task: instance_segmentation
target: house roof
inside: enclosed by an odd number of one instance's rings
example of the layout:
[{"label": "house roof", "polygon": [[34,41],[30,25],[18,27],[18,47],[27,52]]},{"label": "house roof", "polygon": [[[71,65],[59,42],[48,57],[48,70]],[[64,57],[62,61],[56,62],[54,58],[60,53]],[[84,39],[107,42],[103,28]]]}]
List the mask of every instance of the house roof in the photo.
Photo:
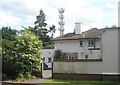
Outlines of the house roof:
[{"label": "house roof", "polygon": [[101,31],[100,30],[96,28],[93,28],[89,30],[81,33],[82,34],[69,33],[66,34],[55,38],[51,40],[54,40],[52,41],[65,40],[74,40],[85,39],[96,38],[100,38]]}]

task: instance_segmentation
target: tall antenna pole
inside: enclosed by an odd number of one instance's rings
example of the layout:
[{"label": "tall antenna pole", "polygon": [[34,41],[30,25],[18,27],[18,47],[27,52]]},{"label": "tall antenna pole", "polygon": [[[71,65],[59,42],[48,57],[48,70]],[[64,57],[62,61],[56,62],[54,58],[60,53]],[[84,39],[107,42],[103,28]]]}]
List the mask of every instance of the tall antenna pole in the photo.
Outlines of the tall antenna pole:
[{"label": "tall antenna pole", "polygon": [[63,13],[64,13],[65,10],[63,8],[59,8],[61,9],[58,9],[59,13],[59,17],[60,21],[59,22],[60,28],[58,30],[60,31],[60,35],[63,35],[64,33],[64,26],[65,22],[63,21],[64,17]]}]

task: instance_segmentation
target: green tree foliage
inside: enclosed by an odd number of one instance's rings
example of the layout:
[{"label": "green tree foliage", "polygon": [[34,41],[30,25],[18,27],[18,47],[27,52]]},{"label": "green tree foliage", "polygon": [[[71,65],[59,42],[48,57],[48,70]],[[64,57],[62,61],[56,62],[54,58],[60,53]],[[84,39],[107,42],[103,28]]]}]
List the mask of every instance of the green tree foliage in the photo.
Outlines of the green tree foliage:
[{"label": "green tree foliage", "polygon": [[15,56],[13,52],[14,44],[15,40],[14,36],[18,33],[17,32],[16,30],[13,30],[9,27],[2,27],[0,30],[0,34],[2,34],[2,41],[1,39],[2,43],[2,68],[3,80],[6,75],[7,77],[7,73],[9,76],[10,74],[12,78],[13,74],[17,73],[13,70],[15,67],[16,67],[14,63],[13,65],[14,60],[13,62],[13,57]]},{"label": "green tree foliage", "polygon": [[119,28],[115,25],[113,25],[109,27],[107,26],[104,28]]},{"label": "green tree foliage", "polygon": [[40,68],[40,64],[41,56],[40,58],[41,53],[40,51],[42,47],[42,44],[38,37],[37,37],[31,32],[27,30],[22,30],[24,31],[21,31],[19,35],[16,36],[17,41],[16,42],[16,50],[15,48],[17,56],[20,57],[18,61],[18,63],[22,65],[22,68],[20,69],[24,69],[20,72],[28,72],[32,73],[34,71],[38,71],[42,70]]},{"label": "green tree foliage", "polygon": [[39,14],[40,15],[36,16],[36,20],[34,24],[35,24],[35,27],[34,28],[30,27],[30,30],[34,32],[39,38],[42,42],[43,44],[43,48],[53,48],[53,41],[52,43],[51,38],[53,38],[53,34],[55,33],[55,27],[53,24],[52,26],[48,28],[46,27],[47,25],[48,24],[44,21],[46,21],[45,16],[46,16],[42,9],[41,9]]},{"label": "green tree foliage", "polygon": [[[7,35],[2,38],[2,65],[3,65],[2,67],[3,79],[11,79],[28,78],[32,76],[33,75],[34,77],[34,73],[32,72],[39,71],[40,71],[40,64],[41,56],[40,58],[41,53],[40,51],[42,47],[42,44],[38,37],[32,32],[25,29],[26,30],[21,30],[20,32],[13,35],[12,34],[9,36],[15,39],[13,40],[9,39],[9,37]],[[11,33],[15,30],[13,30],[9,28],[8,30],[3,28],[3,29],[0,30],[1,31],[6,33],[7,34]],[[5,31],[6,30],[8,31]]]},{"label": "green tree foliage", "polygon": [[11,41],[15,40],[14,39],[14,36],[19,32],[16,30],[10,28],[12,27],[2,27],[0,31],[2,35],[2,39],[7,39]]},{"label": "green tree foliage", "polygon": [[54,25],[53,24],[50,28],[49,26],[49,30],[48,30],[51,35],[50,35],[52,39],[53,37],[53,36],[56,30]]},{"label": "green tree foliage", "polygon": [[37,21],[35,21],[35,26],[38,27],[42,27],[40,28],[45,27],[46,27],[47,23],[45,23],[46,19],[45,18],[46,15],[44,13],[42,9],[41,9],[39,14],[40,15],[36,16]]}]

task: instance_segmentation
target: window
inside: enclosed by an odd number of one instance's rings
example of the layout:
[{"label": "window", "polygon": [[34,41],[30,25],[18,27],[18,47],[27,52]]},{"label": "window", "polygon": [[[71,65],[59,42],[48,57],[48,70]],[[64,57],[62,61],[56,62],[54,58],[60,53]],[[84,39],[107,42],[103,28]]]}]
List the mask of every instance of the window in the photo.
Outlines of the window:
[{"label": "window", "polygon": [[93,40],[88,40],[88,47],[93,47],[95,45],[95,41]]},{"label": "window", "polygon": [[48,58],[48,63],[51,63],[52,61],[52,59],[50,58]]},{"label": "window", "polygon": [[80,45],[82,48],[83,44],[83,41],[80,41]]},{"label": "window", "polygon": [[63,53],[62,55],[62,59],[78,59],[78,53]]}]

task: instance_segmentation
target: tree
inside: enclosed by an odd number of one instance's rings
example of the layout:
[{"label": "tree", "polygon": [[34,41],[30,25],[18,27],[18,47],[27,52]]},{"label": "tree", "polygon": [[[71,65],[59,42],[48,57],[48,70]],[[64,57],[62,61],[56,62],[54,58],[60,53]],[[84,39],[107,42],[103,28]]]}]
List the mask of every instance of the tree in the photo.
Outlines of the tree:
[{"label": "tree", "polygon": [[117,28],[117,26],[115,25],[113,25],[109,27],[107,26],[104,28]]},{"label": "tree", "polygon": [[22,30],[19,35],[16,36],[16,41],[17,39],[16,44],[16,53],[17,57],[18,57],[16,62],[20,64],[21,66],[22,64],[22,69],[21,67],[22,71],[21,71],[23,74],[30,73],[31,75],[32,71],[39,71],[41,70],[40,67],[41,56],[40,58],[41,54],[41,51],[40,51],[42,47],[42,43],[39,39],[39,38],[34,35],[35,34],[30,31],[26,30]]},{"label": "tree", "polygon": [[54,25],[53,24],[50,28],[49,26],[49,33],[51,34],[51,38],[53,38],[53,36],[56,30]]},{"label": "tree", "polygon": [[45,23],[46,19],[45,20],[45,15],[42,9],[41,8],[40,13],[36,18],[38,20],[34,22],[36,23],[34,23],[36,27],[41,27],[39,28],[46,27],[47,23]]},{"label": "tree", "polygon": [[2,27],[0,30],[1,35],[2,33],[2,39],[7,39],[11,41],[15,40],[14,39],[14,37],[18,32],[18,31],[14,29],[11,29],[11,27]]},{"label": "tree", "polygon": [[[40,66],[41,56],[40,58],[41,53],[40,51],[42,47],[42,43],[39,39],[33,32],[29,31],[27,29],[23,30],[22,30],[19,32],[20,33],[13,36],[14,37],[14,41],[12,41],[8,39],[7,38],[7,37],[3,39],[2,37],[2,66],[3,64],[2,69],[3,79],[11,79],[28,78],[32,76],[33,75],[34,77],[34,71],[39,71],[40,73]],[[8,31],[4,31],[4,29],[2,29],[2,31],[7,32],[9,32],[5,34],[7,34],[10,32]]]},{"label": "tree", "polygon": [[11,79],[12,77],[12,75],[14,79],[13,73],[14,75],[16,73],[15,70],[12,70],[16,67],[15,64],[12,63],[14,62],[13,57],[15,56],[13,52],[14,44],[15,40],[14,36],[17,34],[17,30],[14,30],[9,27],[2,27],[0,30],[0,34],[2,34],[2,36],[1,40],[2,44],[1,43],[2,47],[1,45],[2,49],[2,74],[3,78],[1,79],[7,79],[7,77],[5,76],[11,75]]},{"label": "tree", "polygon": [[34,32],[39,38],[42,42],[43,44],[43,48],[52,48],[53,46],[53,42],[52,44],[51,38],[53,38],[53,34],[55,33],[55,26],[53,25],[47,29],[47,27],[46,29],[47,23],[44,21],[46,21],[45,16],[46,16],[42,9],[41,9],[39,14],[40,15],[36,16],[36,20],[34,24],[35,24],[35,27],[34,28],[30,27],[30,30]]}]

